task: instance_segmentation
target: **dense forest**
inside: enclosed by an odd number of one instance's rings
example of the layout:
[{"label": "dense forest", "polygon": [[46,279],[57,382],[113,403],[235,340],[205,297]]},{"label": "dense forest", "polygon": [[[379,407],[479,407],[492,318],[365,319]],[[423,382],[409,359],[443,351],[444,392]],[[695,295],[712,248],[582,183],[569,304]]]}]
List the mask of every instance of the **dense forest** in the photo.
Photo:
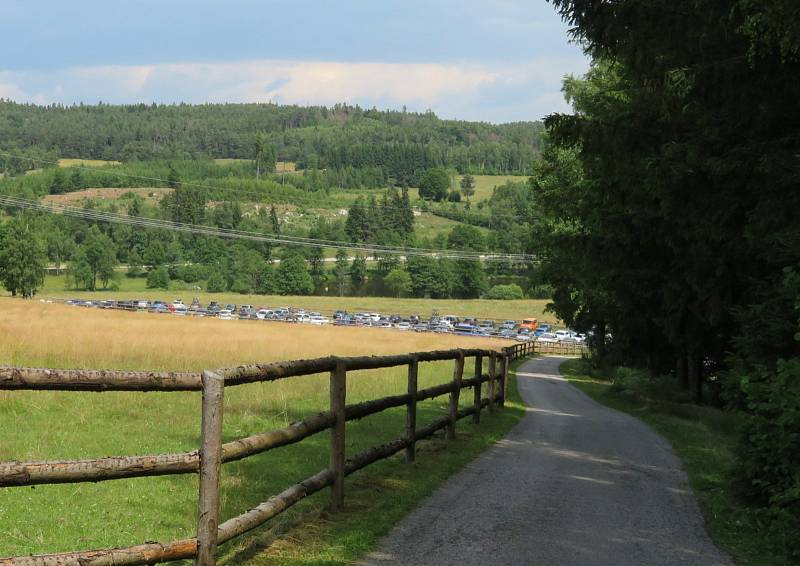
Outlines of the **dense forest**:
[{"label": "dense forest", "polygon": [[[333,169],[374,167],[401,184],[415,185],[425,169],[438,166],[452,168],[462,172],[493,174],[528,174],[541,147],[543,125],[537,121],[495,125],[484,123],[438,119],[433,113],[369,110],[344,104],[331,107],[282,106],[273,104],[138,105],[116,106],[108,105],[40,106],[0,100],[0,151],[42,158],[75,158],[129,161],[160,159],[252,158],[257,133],[273,149],[278,160],[295,162],[302,168]],[[0,171],[18,172],[23,163],[0,156]]]},{"label": "dense forest", "polygon": [[743,429],[737,484],[742,495],[768,508],[761,519],[784,547],[789,563],[800,557],[800,320],[800,99],[800,7],[795,0],[718,2],[707,0],[679,3],[659,1],[552,0],[594,61],[587,77],[567,79],[564,88],[575,114],[550,116],[546,121],[550,144],[534,176],[533,199],[546,276],[555,288],[553,308],[564,321],[582,330],[593,331],[595,363],[647,367],[654,376],[671,373],[696,402],[714,403],[740,412]]}]

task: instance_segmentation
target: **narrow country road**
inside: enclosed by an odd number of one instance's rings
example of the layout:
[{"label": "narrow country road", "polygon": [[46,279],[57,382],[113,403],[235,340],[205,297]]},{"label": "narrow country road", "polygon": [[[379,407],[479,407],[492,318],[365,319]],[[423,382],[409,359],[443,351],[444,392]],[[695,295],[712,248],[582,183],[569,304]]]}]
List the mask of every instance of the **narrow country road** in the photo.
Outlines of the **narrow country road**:
[{"label": "narrow country road", "polygon": [[519,368],[517,375],[521,394],[529,410],[508,436],[451,479],[391,531],[364,563],[371,566],[399,565],[616,565],[708,565],[733,564],[708,538],[699,509],[689,489],[686,476],[667,442],[639,420],[597,404],[559,376],[558,367],[564,358],[534,358]]}]

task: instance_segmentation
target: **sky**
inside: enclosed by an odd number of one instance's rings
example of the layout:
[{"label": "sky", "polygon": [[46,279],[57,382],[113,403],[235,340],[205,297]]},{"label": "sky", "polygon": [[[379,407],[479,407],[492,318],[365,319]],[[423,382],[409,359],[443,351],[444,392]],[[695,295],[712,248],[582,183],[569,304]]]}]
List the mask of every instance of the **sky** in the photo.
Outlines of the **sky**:
[{"label": "sky", "polygon": [[433,111],[441,117],[494,122],[537,120],[553,112],[570,110],[559,90],[564,75],[585,73],[589,63],[580,47],[569,42],[567,27],[545,0],[157,0],[0,0],[0,98],[40,104],[73,103],[273,102],[282,104],[327,105],[343,102],[369,107]]}]

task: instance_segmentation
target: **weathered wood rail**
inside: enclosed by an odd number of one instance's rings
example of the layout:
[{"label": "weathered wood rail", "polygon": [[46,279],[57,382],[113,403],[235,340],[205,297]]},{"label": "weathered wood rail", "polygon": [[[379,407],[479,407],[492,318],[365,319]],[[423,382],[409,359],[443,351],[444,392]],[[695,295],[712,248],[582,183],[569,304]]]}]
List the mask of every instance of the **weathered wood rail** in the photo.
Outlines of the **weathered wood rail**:
[{"label": "weathered wood rail", "polygon": [[[448,439],[456,438],[455,422],[469,416],[478,424],[482,410],[504,406],[509,361],[535,353],[533,342],[506,347],[501,352],[479,349],[463,349],[365,357],[334,357],[250,365],[193,373],[37,369],[0,367],[0,390],[127,391],[203,391],[200,449],[181,453],[55,461],[0,462],[0,488],[59,483],[94,482],[133,477],[196,473],[200,475],[198,528],[196,538],[160,543],[151,542],[131,547],[0,558],[0,566],[112,566],[150,564],[193,558],[201,566],[214,565],[217,546],[265,523],[304,498],[331,486],[331,510],[336,511],[344,505],[344,477],[403,450],[409,462],[416,458],[416,443],[444,429]],[[329,467],[303,480],[238,516],[219,523],[219,494],[220,472],[222,464],[295,443],[329,428],[331,432]],[[330,376],[330,409],[278,429],[222,443],[225,387],[328,372]],[[345,423],[392,408],[406,406],[406,435],[347,458],[345,451]],[[408,366],[408,393],[346,405],[347,371],[395,367]],[[454,360],[453,380],[420,390],[417,386],[419,363]],[[416,423],[418,402],[449,394],[448,414],[420,428]],[[461,389],[473,389],[473,402],[464,408],[459,405]],[[475,360],[475,376],[466,379],[463,374],[467,357]],[[483,359],[488,359],[488,373],[483,373]],[[488,384],[488,397],[483,396],[484,383]]]}]

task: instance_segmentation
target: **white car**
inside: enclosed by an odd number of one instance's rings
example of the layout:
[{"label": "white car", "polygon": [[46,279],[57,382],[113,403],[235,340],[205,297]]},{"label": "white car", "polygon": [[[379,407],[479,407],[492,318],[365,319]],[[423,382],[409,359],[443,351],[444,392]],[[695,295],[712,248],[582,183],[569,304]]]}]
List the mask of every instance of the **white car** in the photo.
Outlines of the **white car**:
[{"label": "white car", "polygon": [[306,322],[312,325],[326,325],[330,324],[330,320],[322,315],[311,315]]},{"label": "white car", "polygon": [[268,318],[274,312],[271,310],[262,308],[257,311],[256,312],[256,318],[259,320],[264,320]]},{"label": "white car", "polygon": [[406,331],[411,330],[411,324],[408,322],[400,322],[396,324],[395,324],[394,328],[398,330]]},{"label": "white car", "polygon": [[537,341],[541,342],[550,343],[557,343],[559,340],[556,334],[552,333],[544,333],[538,336]]},{"label": "white car", "polygon": [[221,309],[218,314],[218,318],[222,320],[234,320],[234,317],[231,310],[225,309]]}]

